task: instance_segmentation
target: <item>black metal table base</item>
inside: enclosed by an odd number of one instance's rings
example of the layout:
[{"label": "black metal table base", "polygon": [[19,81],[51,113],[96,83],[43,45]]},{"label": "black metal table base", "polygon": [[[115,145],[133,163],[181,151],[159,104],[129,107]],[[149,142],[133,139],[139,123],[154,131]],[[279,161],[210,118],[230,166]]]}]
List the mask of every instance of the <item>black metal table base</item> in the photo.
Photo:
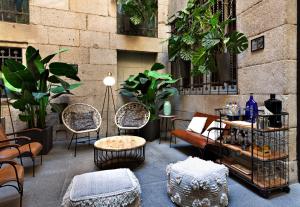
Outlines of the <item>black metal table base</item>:
[{"label": "black metal table base", "polygon": [[113,168],[124,167],[130,167],[141,164],[145,159],[145,146],[144,146],[137,148],[133,149],[116,151],[106,150],[94,148],[94,162],[97,167],[101,169]]}]

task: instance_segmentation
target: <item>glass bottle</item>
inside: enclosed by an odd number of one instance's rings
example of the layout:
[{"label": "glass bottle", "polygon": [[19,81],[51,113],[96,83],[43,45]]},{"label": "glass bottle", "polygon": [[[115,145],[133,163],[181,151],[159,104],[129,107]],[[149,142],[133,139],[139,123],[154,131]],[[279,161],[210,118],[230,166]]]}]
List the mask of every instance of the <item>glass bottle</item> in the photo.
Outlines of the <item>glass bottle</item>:
[{"label": "glass bottle", "polygon": [[257,104],[254,99],[253,96],[253,92],[252,94],[251,92],[250,97],[246,104],[245,116],[247,121],[250,122],[254,123],[256,120],[256,118],[258,114],[258,108]]}]

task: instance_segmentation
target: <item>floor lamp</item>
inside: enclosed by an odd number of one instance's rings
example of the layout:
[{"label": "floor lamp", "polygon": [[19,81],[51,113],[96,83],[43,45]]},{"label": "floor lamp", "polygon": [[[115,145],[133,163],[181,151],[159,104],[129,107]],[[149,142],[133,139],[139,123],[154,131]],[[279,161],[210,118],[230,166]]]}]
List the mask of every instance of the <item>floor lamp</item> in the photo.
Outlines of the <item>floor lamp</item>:
[{"label": "floor lamp", "polygon": [[101,117],[103,118],[103,114],[105,105],[106,102],[107,104],[107,117],[106,134],[106,138],[108,135],[109,112],[110,98],[112,99],[113,107],[115,113],[116,113],[115,104],[112,90],[112,86],[115,85],[116,81],[114,77],[113,77],[111,72],[109,72],[107,76],[103,79],[103,82],[106,87],[104,99],[101,113]]}]

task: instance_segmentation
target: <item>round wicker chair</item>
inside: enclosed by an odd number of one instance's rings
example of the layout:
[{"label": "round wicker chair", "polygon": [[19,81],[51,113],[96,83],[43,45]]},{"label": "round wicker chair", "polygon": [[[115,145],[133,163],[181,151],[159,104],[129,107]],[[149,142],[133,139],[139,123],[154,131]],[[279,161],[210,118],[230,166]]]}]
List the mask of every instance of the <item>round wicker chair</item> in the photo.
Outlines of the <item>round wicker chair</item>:
[{"label": "round wicker chair", "polygon": [[145,105],[142,104],[137,102],[130,102],[120,107],[116,113],[115,118],[115,123],[117,126],[120,133],[120,130],[137,130],[143,128],[148,122],[150,118],[150,112]]},{"label": "round wicker chair", "polygon": [[68,130],[72,132],[72,138],[69,144],[68,149],[70,149],[70,147],[75,136],[75,152],[74,156],[76,156],[76,152],[78,140],[78,134],[87,133],[88,133],[89,143],[90,141],[90,132],[97,132],[97,140],[99,137],[99,133],[102,120],[101,115],[97,109],[90,105],[82,103],[77,103],[67,106],[62,113],[62,119],[63,123]]}]

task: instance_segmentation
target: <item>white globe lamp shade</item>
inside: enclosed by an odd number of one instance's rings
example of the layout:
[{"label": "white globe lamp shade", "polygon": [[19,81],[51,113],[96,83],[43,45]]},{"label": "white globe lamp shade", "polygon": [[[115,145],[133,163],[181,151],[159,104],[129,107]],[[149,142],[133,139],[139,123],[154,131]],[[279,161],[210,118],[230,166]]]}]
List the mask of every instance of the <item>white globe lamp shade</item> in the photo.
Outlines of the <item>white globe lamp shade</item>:
[{"label": "white globe lamp shade", "polygon": [[109,76],[106,76],[103,80],[103,82],[105,86],[111,86],[115,85],[116,80],[115,79],[112,75],[113,74],[109,72],[108,75]]}]

